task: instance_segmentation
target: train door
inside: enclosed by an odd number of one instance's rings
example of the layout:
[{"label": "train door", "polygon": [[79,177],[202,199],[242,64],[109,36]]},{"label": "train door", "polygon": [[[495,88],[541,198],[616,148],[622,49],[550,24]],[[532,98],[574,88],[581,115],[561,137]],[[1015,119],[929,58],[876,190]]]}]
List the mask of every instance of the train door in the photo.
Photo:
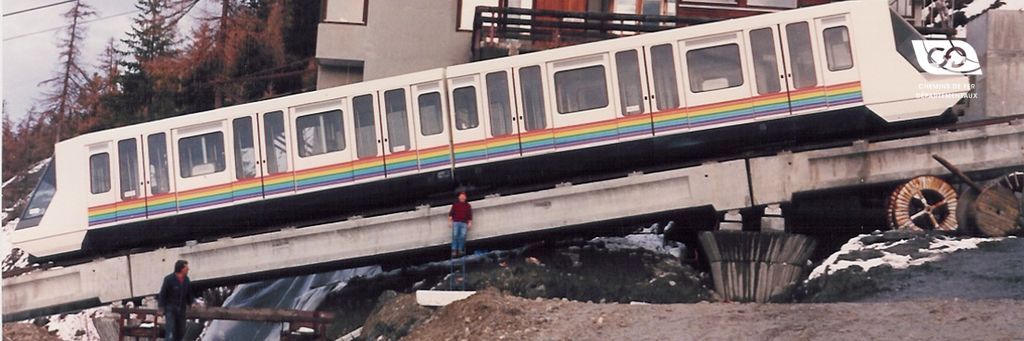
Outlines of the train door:
[{"label": "train door", "polygon": [[232,119],[231,124],[231,129],[234,172],[234,178],[231,185],[232,199],[235,203],[254,201],[263,199],[263,180],[264,172],[263,161],[258,146],[261,146],[261,135],[255,132],[260,132],[257,115],[248,115]]},{"label": "train door", "polygon": [[820,34],[820,39],[818,39],[819,49],[825,52],[819,54],[827,104],[829,109],[858,104],[861,100],[859,78],[859,72],[855,64],[852,51],[849,18],[847,14],[815,19],[815,26]]},{"label": "train door", "polygon": [[682,54],[685,84],[685,96],[688,108],[687,113],[691,129],[705,129],[732,123],[736,121],[753,119],[751,102],[749,98],[751,94],[749,87],[745,86],[746,80],[743,64],[746,48],[741,32],[731,32],[714,36],[691,39],[681,42],[680,50]]},{"label": "train door", "polygon": [[488,150],[486,140],[486,128],[479,118],[482,107],[480,101],[481,96],[479,74],[474,74],[466,76],[449,78],[448,84],[450,104],[449,109],[452,119],[453,133],[455,166],[460,167],[472,164],[486,162],[488,158]]},{"label": "train door", "polygon": [[631,49],[615,52],[613,60],[614,68],[613,93],[618,94],[613,102],[617,104],[616,121],[618,140],[623,141],[644,138],[652,135],[652,108],[648,93],[646,63],[642,62],[644,54],[642,49]]},{"label": "train door", "polygon": [[548,92],[544,83],[544,64],[514,68],[515,74],[513,81],[517,91],[516,102],[520,112],[518,119],[518,124],[520,131],[520,149],[523,156],[545,153],[553,149],[554,145],[550,107],[547,102]]},{"label": "train door", "polygon": [[651,107],[652,115],[652,124],[655,135],[673,134],[689,130],[689,121],[684,109],[685,105],[681,90],[680,63],[676,52],[675,43],[664,43],[644,47],[647,69],[648,86],[651,90],[647,104]]},{"label": "train door", "polygon": [[113,142],[107,141],[86,146],[86,152],[88,156],[89,182],[89,195],[86,201],[88,208],[88,226],[111,223],[116,221],[116,203],[119,199],[119,192],[114,183],[116,168],[112,166],[115,151]]},{"label": "train door", "polygon": [[378,110],[375,92],[353,97],[351,101],[356,146],[355,151],[357,160],[353,162],[353,180],[357,182],[362,181],[371,181],[385,176],[385,166],[383,156],[383,138],[376,114]]},{"label": "train door", "polygon": [[221,120],[172,130],[171,134],[177,162],[177,171],[174,178],[178,191],[176,198],[179,212],[229,205],[231,201],[230,188],[231,172],[227,171],[226,162],[228,155],[225,148],[225,121]]},{"label": "train door", "polygon": [[146,218],[146,190],[145,179],[141,162],[142,158],[142,152],[140,140],[141,136],[119,140],[116,145],[117,153],[119,195],[116,209],[118,222],[142,219]]},{"label": "train door", "polygon": [[383,130],[383,154],[386,177],[398,176],[417,172],[418,168],[416,151],[417,147],[411,133],[413,129],[412,113],[409,109],[409,92],[407,86],[378,92],[382,101],[379,119]]},{"label": "train door", "polygon": [[553,120],[555,145],[556,150],[565,150],[617,142],[618,128],[614,120],[616,115],[614,106],[610,104],[612,96],[609,85],[610,73],[608,53],[587,56],[547,63],[548,75],[547,82],[553,89],[554,111],[551,116]]},{"label": "train door", "polygon": [[520,157],[520,117],[514,107],[513,95],[510,90],[514,88],[512,84],[511,69],[489,72],[484,77],[484,83],[486,98],[485,114],[487,124],[486,139],[487,157],[491,161]]},{"label": "train door", "polygon": [[418,166],[421,172],[433,170],[446,169],[451,167],[451,149],[449,145],[449,137],[447,133],[448,123],[441,81],[434,81],[420,84],[413,87],[415,103],[413,107],[415,120],[415,128],[413,133],[416,137]]},{"label": "train door", "polygon": [[749,69],[754,71],[751,75],[750,90],[755,97],[752,106],[755,117],[759,119],[768,118],[779,115],[786,115],[790,114],[788,93],[789,89],[784,74],[782,52],[779,45],[780,39],[777,24],[748,31],[747,35],[749,46]]},{"label": "train door", "polygon": [[177,211],[176,192],[175,184],[173,180],[173,168],[171,164],[170,145],[170,135],[164,131],[145,135],[143,151],[145,152],[144,164],[145,184],[144,188],[147,193],[146,206],[147,217],[150,218],[173,214]]},{"label": "train door", "polygon": [[290,124],[283,111],[277,110],[260,114],[258,125],[262,130],[261,138],[262,142],[261,157],[261,165],[264,176],[262,182],[264,198],[286,195],[294,191],[294,168],[289,147],[289,138]]},{"label": "train door", "polygon": [[291,109],[291,123],[295,128],[295,141],[293,150],[295,165],[295,184],[298,191],[309,191],[341,186],[352,181],[352,154],[348,137],[352,135],[345,124],[343,109],[347,99],[336,99],[297,107]]},{"label": "train door", "polygon": [[808,21],[799,21],[779,25],[785,70],[786,80],[789,90],[790,112],[795,115],[823,110],[826,104],[824,89],[822,85],[819,61],[815,56],[819,55],[818,44],[814,44],[814,36],[816,31],[812,22]]}]

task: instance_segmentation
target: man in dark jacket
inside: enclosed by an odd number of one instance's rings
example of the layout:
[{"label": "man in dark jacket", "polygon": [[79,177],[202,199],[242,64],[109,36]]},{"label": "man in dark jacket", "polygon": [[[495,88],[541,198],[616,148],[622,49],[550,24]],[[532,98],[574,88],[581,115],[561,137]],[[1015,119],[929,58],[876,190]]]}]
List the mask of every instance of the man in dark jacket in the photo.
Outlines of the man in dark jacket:
[{"label": "man in dark jacket", "polygon": [[174,273],[168,275],[164,277],[161,289],[157,297],[159,306],[163,312],[165,318],[166,340],[175,341],[183,340],[185,327],[185,316],[186,310],[191,304],[193,300],[190,285],[190,281],[187,275],[189,270],[188,262],[184,260],[177,260],[174,266]]},{"label": "man in dark jacket", "polygon": [[467,197],[465,192],[460,192],[458,196],[458,201],[453,204],[449,213],[449,220],[452,230],[452,257],[457,257],[465,254],[465,241],[468,231],[472,224],[472,207],[467,201]]}]

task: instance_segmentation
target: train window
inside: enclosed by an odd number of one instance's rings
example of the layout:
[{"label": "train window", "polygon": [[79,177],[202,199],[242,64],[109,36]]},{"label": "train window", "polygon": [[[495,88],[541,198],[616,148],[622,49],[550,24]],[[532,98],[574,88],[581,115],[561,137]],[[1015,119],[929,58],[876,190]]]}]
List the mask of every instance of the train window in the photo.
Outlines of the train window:
[{"label": "train window", "polygon": [[751,52],[753,59],[753,65],[754,73],[758,94],[762,94],[775,93],[780,91],[781,87],[778,75],[778,67],[775,46],[775,40],[769,27],[750,31]]},{"label": "train window", "polygon": [[546,111],[544,103],[542,80],[540,66],[532,66],[519,69],[519,74],[521,82],[521,93],[523,105],[525,129],[529,131],[546,128]]},{"label": "train window", "polygon": [[437,135],[443,132],[443,121],[441,109],[441,97],[439,92],[430,92],[418,96],[418,102],[420,121],[420,129],[423,136]]},{"label": "train window", "polygon": [[343,128],[342,110],[332,110],[330,111],[301,116],[296,119],[296,129],[297,143],[299,144],[298,153],[300,157],[307,157],[344,150],[345,148],[345,138]]},{"label": "train window", "polygon": [[379,141],[377,141],[374,115],[373,100],[372,95],[364,95],[353,98],[353,108],[355,120],[356,132],[356,150],[358,158],[372,157],[377,155]]},{"label": "train window", "polygon": [[823,31],[827,63],[830,71],[837,71],[849,69],[853,67],[852,53],[850,45],[848,30],[846,26],[829,27]]},{"label": "train window", "polygon": [[182,178],[186,178],[210,174],[220,172],[225,169],[224,147],[223,132],[214,132],[205,134],[183,138],[178,140],[180,171]]},{"label": "train window", "polygon": [[615,53],[616,71],[618,81],[619,93],[621,101],[620,108],[623,115],[630,115],[644,112],[644,102],[642,96],[642,91],[641,78],[638,60],[638,54],[636,50],[628,50]]},{"label": "train window", "polygon": [[917,61],[913,45],[913,40],[924,40],[924,37],[905,20],[901,16],[890,10],[890,14],[891,24],[893,28],[893,35],[895,42],[895,47],[898,53],[919,72],[924,72],[924,70]]},{"label": "train window", "polygon": [[152,134],[147,137],[147,147],[149,155],[148,162],[148,167],[150,182],[150,194],[162,194],[170,192],[170,181],[168,159],[167,155],[166,136],[165,132],[164,133]]},{"label": "train window", "polygon": [[608,105],[607,86],[605,68],[601,64],[582,68],[555,72],[554,78],[557,108],[560,114],[565,114],[605,107]]},{"label": "train window", "polygon": [[455,125],[458,130],[463,130],[475,128],[479,125],[479,120],[477,107],[476,90],[474,86],[466,86],[453,90],[453,97]]},{"label": "train window", "polygon": [[507,73],[504,71],[490,73],[485,76],[490,124],[490,128],[492,136],[504,136],[512,133],[511,110],[508,87]]},{"label": "train window", "polygon": [[799,22],[786,25],[786,31],[788,43],[787,45],[790,56],[790,64],[792,68],[792,77],[795,89],[817,86],[815,66],[808,23],[804,22]]},{"label": "train window", "polygon": [[131,199],[139,196],[138,171],[138,151],[136,139],[126,139],[118,142],[118,153],[120,181],[121,199]]},{"label": "train window", "polygon": [[677,108],[679,105],[675,63],[673,56],[673,49],[671,44],[664,44],[651,47],[651,60],[656,106],[658,110]]},{"label": "train window", "polygon": [[740,86],[743,82],[742,68],[741,68],[739,48],[737,44],[728,44],[691,50],[686,53],[687,67],[689,78],[690,91],[695,93],[722,89]]},{"label": "train window", "polygon": [[233,133],[234,137],[233,141],[235,169],[236,179],[240,180],[256,177],[256,160],[257,156],[255,151],[252,127],[252,117],[242,117],[232,120]]},{"label": "train window", "polygon": [[264,132],[265,150],[267,154],[266,166],[268,174],[275,174],[288,171],[287,141],[285,131],[283,114],[282,110],[264,114]]},{"label": "train window", "polygon": [[41,217],[44,215],[56,191],[55,170],[56,166],[55,161],[51,160],[33,192],[27,206],[23,212],[20,219],[15,228],[17,230],[37,226]]},{"label": "train window", "polygon": [[110,180],[110,176],[109,153],[99,153],[91,155],[89,163],[90,167],[90,188],[92,194],[96,194],[105,193],[109,191],[111,187]]},{"label": "train window", "polygon": [[384,92],[385,109],[388,128],[389,151],[393,153],[406,151],[410,149],[409,137],[408,120],[406,110],[406,98],[404,89],[396,89]]}]

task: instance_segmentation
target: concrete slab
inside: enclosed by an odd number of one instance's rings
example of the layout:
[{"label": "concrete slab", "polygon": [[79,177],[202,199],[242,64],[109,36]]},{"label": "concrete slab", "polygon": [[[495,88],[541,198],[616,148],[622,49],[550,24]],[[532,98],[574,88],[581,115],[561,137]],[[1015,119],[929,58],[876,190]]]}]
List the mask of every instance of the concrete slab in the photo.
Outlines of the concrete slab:
[{"label": "concrete slab", "polygon": [[844,147],[793,153],[788,153],[750,159],[751,182],[755,206],[790,201],[794,193],[838,188],[903,180],[926,174],[945,175],[949,172],[932,158],[933,153],[942,156],[965,172],[990,169],[1024,166],[1024,121],[1016,121],[1012,123],[987,126],[981,128],[954,132],[938,131],[926,136],[872,143],[860,142]]},{"label": "concrete slab", "polygon": [[464,299],[476,293],[473,291],[451,291],[429,290],[417,290],[416,295],[416,300],[419,305],[432,307],[445,306],[453,302]]}]

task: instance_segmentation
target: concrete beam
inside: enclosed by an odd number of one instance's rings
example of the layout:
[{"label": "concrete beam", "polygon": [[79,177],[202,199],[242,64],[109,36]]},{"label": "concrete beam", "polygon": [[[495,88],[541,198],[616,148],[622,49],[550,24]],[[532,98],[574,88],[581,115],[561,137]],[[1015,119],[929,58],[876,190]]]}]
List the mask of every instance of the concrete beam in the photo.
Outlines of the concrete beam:
[{"label": "concrete beam", "polygon": [[750,159],[751,181],[755,205],[771,204],[790,201],[794,193],[882,183],[903,180],[926,174],[947,175],[948,171],[932,158],[933,153],[942,156],[965,172],[1024,166],[1024,121],[1016,121],[1009,124],[994,125],[956,132],[937,131],[925,136],[873,143],[855,142],[852,146],[794,153],[787,153]]},{"label": "concrete beam", "polygon": [[109,302],[133,297],[127,257],[108,258],[68,267],[52,268],[15,277],[3,279],[3,321],[19,320],[30,317],[57,313],[94,306],[102,302]]},{"label": "concrete beam", "polygon": [[[189,260],[192,281],[223,281],[254,273],[269,273],[348,260],[372,258],[394,253],[447,245],[450,241],[450,231],[447,220],[448,205],[368,218],[362,218],[316,226],[198,244],[131,255],[132,286],[135,296],[151,295],[158,291],[161,278],[170,270],[175,259]],[[524,233],[544,231],[713,204],[718,209],[734,209],[749,206],[749,190],[746,186],[746,166],[742,160],[721,163],[712,163],[684,169],[631,176],[594,183],[561,186],[537,192],[487,198],[473,202],[475,222],[468,235],[468,240],[481,240]]]}]

